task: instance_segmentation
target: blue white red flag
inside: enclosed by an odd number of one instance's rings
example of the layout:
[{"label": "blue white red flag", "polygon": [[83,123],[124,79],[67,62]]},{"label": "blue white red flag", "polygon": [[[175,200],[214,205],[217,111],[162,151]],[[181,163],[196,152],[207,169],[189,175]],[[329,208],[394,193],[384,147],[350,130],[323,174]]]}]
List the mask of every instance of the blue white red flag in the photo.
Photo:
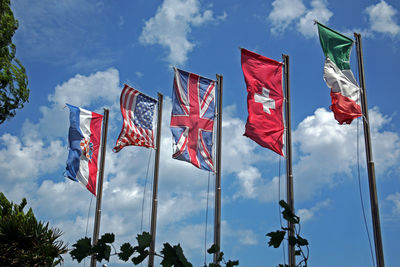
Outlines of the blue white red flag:
[{"label": "blue white red flag", "polygon": [[96,195],[96,188],[98,169],[98,157],[101,140],[101,132],[103,116],[99,114],[71,105],[67,104],[70,110],[70,125],[68,137],[69,143],[69,151],[65,175],[69,178],[82,184],[94,195]]},{"label": "blue white red flag", "polygon": [[172,102],[172,110],[170,127],[174,138],[174,151],[172,157],[176,159],[190,162],[195,166],[201,169],[212,171],[214,170],[212,155],[213,135],[213,129],[215,114],[215,89],[216,81],[205,78],[198,75],[174,68],[175,75],[173,87]]},{"label": "blue white red flag", "polygon": [[152,122],[153,122],[154,109],[158,101],[154,99],[125,84],[125,85],[121,94],[120,101],[121,112],[123,117],[123,124],[122,129],[115,146],[113,149],[114,152],[119,152],[123,147],[131,145],[153,148],[154,146],[154,139]]}]

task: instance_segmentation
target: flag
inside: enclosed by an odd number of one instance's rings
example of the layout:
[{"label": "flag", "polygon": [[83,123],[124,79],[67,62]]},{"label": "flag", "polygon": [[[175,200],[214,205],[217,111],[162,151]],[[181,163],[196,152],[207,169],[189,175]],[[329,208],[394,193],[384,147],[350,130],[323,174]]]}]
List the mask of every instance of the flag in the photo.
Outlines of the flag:
[{"label": "flag", "polygon": [[216,81],[205,78],[198,75],[174,68],[174,79],[172,99],[172,108],[170,128],[174,138],[174,151],[172,157],[179,160],[188,161],[198,168],[206,170],[213,171],[212,146],[213,129],[215,113],[215,89]]},{"label": "flag", "polygon": [[119,152],[123,147],[131,145],[152,148],[154,147],[154,141],[153,128],[152,124],[153,120],[154,110],[157,100],[154,99],[125,84],[120,97],[120,106],[123,119],[123,126],[115,146],[113,149],[114,152]]},{"label": "flag", "polygon": [[68,137],[69,145],[69,151],[65,175],[72,180],[82,183],[93,195],[96,195],[96,186],[98,170],[98,157],[101,140],[101,132],[103,116],[99,114],[71,105],[67,104],[70,111],[70,124]]},{"label": "flag", "polygon": [[284,128],[282,107],[284,99],[282,85],[282,63],[273,60],[245,49],[241,49],[241,63],[248,94],[247,96],[248,116],[244,136],[248,137],[260,145],[269,149],[283,156],[283,140]]},{"label": "flag", "polygon": [[335,119],[341,124],[350,124],[352,120],[363,115],[359,103],[360,88],[357,83],[350,68],[350,63],[349,61],[353,40],[317,22],[320,42],[325,55],[324,74],[324,79],[326,83],[331,90],[332,105],[330,107],[334,114]]}]

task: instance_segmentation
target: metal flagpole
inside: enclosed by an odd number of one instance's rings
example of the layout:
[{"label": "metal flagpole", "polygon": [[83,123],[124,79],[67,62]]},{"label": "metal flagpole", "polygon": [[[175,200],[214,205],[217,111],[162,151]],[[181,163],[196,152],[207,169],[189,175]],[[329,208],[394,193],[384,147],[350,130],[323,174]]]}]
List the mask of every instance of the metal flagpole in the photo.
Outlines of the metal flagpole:
[{"label": "metal flagpole", "polygon": [[[214,226],[214,244],[220,248],[220,243],[221,233],[220,235],[221,227],[221,151],[222,119],[222,102],[223,80],[223,76],[218,74],[217,73],[218,93],[218,102],[217,109],[218,113],[217,136],[217,141],[216,170],[215,193],[215,203]],[[219,260],[219,251],[214,254],[213,260],[214,264],[218,264]]]},{"label": "metal flagpole", "polygon": [[[285,110],[286,118],[285,122],[286,130],[286,173],[287,179],[286,184],[287,198],[287,202],[292,212],[294,213],[294,198],[293,185],[292,162],[292,153],[291,130],[291,122],[290,99],[290,91],[289,68],[289,56],[284,54],[282,56],[284,63],[284,72],[285,94],[286,101]],[[295,254],[295,247],[289,243],[288,246],[288,252],[289,266],[291,267],[296,265]],[[294,224],[288,221],[289,234],[289,238],[294,236]]]},{"label": "metal flagpole", "polygon": [[152,204],[151,225],[151,229],[150,233],[152,237],[152,240],[150,246],[148,266],[153,267],[154,265],[155,246],[156,234],[157,211],[158,197],[158,182],[159,164],[160,150],[161,128],[162,117],[163,95],[160,93],[158,93],[158,110],[157,127],[156,146],[155,163],[154,172],[153,191]]},{"label": "metal flagpole", "polygon": [[361,90],[361,103],[363,114],[363,121],[366,156],[368,174],[370,197],[372,219],[374,236],[377,267],[384,267],[384,258],[382,242],[380,222],[378,201],[377,194],[375,175],[374,164],[372,153],[371,139],[370,132],[368,111],[366,91],[365,84],[364,67],[362,49],[361,35],[355,32],[354,34],[356,41],[357,56],[358,62],[359,75],[359,79]]},{"label": "metal flagpole", "polygon": [[[102,194],[103,186],[104,172],[105,160],[106,150],[107,134],[108,124],[109,110],[104,108],[104,112],[103,129],[101,143],[101,153],[99,173],[99,177],[97,189],[96,205],[96,209],[94,225],[93,238],[93,245],[97,243],[99,236],[100,225],[101,213],[101,208]],[[95,255],[91,255],[91,260],[90,267],[96,267],[96,259]]]}]

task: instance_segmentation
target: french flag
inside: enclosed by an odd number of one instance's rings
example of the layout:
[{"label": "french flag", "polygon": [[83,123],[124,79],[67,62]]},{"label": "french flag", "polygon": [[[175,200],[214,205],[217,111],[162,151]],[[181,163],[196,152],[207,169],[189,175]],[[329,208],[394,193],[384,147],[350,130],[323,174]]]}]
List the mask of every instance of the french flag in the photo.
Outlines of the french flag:
[{"label": "french flag", "polygon": [[71,105],[67,104],[70,111],[70,125],[68,137],[69,143],[69,151],[66,169],[65,176],[75,181],[82,183],[92,194],[96,196],[96,186],[98,170],[98,157],[101,140],[101,132],[103,116],[99,114]]}]

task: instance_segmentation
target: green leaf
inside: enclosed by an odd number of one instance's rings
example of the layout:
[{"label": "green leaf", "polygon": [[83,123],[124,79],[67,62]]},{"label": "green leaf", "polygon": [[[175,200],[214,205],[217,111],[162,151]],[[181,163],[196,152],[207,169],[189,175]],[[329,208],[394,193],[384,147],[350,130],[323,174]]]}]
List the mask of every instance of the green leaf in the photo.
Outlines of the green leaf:
[{"label": "green leaf", "polygon": [[124,243],[120,248],[121,253],[118,253],[119,259],[126,262],[126,260],[127,262],[133,253],[134,253],[135,249],[132,247],[130,243]]},{"label": "green leaf", "polygon": [[132,260],[132,262],[136,265],[140,264],[142,261],[146,259],[146,258],[149,254],[150,253],[146,250],[142,251],[141,251],[139,255],[137,257],[133,257]]},{"label": "green leaf", "polygon": [[163,260],[160,264],[164,267],[176,266],[177,267],[192,267],[192,264],[189,262],[187,260],[183,253],[183,251],[179,243],[178,245],[177,245],[173,247],[168,243],[164,243],[164,246],[162,251],[161,252],[164,256]]},{"label": "green leaf", "polygon": [[298,224],[299,222],[299,217],[294,214],[287,203],[283,200],[282,200],[280,201],[279,202],[280,206],[284,209],[282,212],[283,218],[289,222],[293,223],[294,224]]},{"label": "green leaf", "polygon": [[210,262],[209,267],[221,267],[221,265],[212,263],[211,264]]},{"label": "green leaf", "polygon": [[219,252],[220,250],[219,246],[215,244],[214,244],[207,250],[208,254],[214,254],[215,252]]},{"label": "green leaf", "polygon": [[174,248],[178,257],[179,261],[184,265],[182,266],[188,267],[192,267],[192,264],[188,262],[184,254],[183,255],[183,251],[179,243],[176,247],[175,245]]},{"label": "green leaf", "polygon": [[102,236],[98,241],[100,243],[113,243],[115,240],[115,235],[112,233],[107,233],[103,235]]},{"label": "green leaf", "polygon": [[101,243],[99,238],[98,244],[94,245],[92,249],[96,256],[96,260],[99,262],[101,262],[104,258],[104,260],[109,261],[110,256],[111,252],[111,247],[102,241]]},{"label": "green leaf", "polygon": [[301,250],[295,250],[295,254],[296,256],[300,256],[301,254]]},{"label": "green leaf", "polygon": [[218,262],[222,261],[224,254],[225,253],[222,252],[218,253],[218,258],[217,260]]},{"label": "green leaf", "polygon": [[86,237],[79,240],[73,245],[71,246],[76,247],[70,253],[71,256],[73,260],[77,260],[79,264],[84,258],[85,258],[91,254],[91,238],[87,237]]},{"label": "green leaf", "polygon": [[290,209],[288,204],[283,200],[281,200],[280,199],[279,204],[283,209]]},{"label": "green leaf", "polygon": [[278,231],[268,233],[268,234],[265,235],[270,237],[270,239],[268,243],[269,246],[273,246],[274,248],[278,248],[280,245],[286,233],[285,231],[276,230]]},{"label": "green leaf", "polygon": [[301,236],[297,235],[297,244],[300,246],[307,246],[309,244],[307,239],[302,238]]},{"label": "green leaf", "polygon": [[239,265],[239,261],[233,261],[229,260],[226,264],[226,267],[238,266]]},{"label": "green leaf", "polygon": [[147,232],[143,232],[142,234],[138,234],[136,238],[138,242],[138,248],[142,250],[148,247],[150,247],[150,245],[152,241],[152,236]]}]

